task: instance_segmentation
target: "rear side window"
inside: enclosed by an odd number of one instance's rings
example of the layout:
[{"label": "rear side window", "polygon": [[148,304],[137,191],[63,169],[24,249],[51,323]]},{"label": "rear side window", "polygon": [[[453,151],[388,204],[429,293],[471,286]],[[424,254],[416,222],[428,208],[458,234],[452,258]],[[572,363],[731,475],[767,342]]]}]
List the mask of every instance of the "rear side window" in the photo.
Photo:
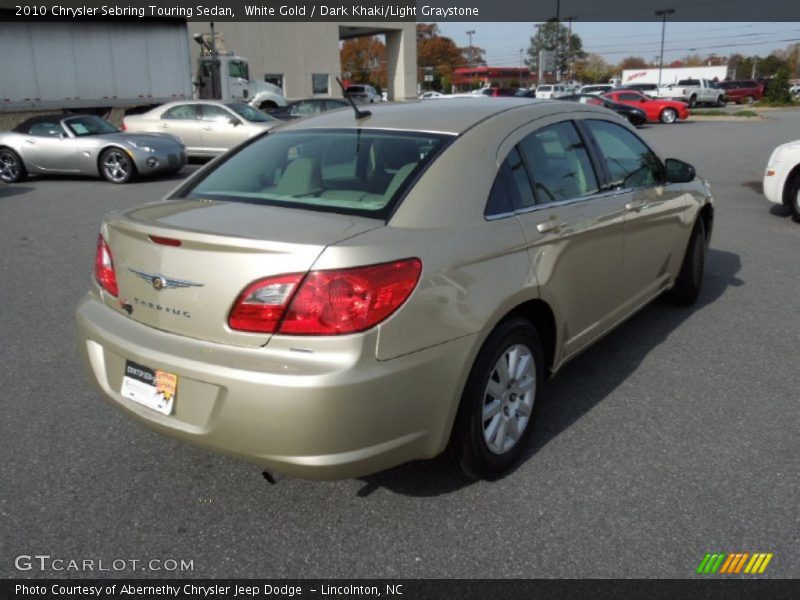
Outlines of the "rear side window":
[{"label": "rear side window", "polygon": [[369,130],[332,130],[284,131],[261,137],[232,155],[213,169],[203,178],[180,191],[179,197],[294,207],[379,218],[384,218],[390,214],[391,208],[417,176],[454,137],[449,135]]},{"label": "rear side window", "polygon": [[650,149],[637,137],[622,126],[605,121],[595,120],[582,121],[590,130],[605,161],[611,178],[610,186],[619,189],[628,189],[642,187],[650,187],[663,183],[661,162]]},{"label": "rear side window", "polygon": [[40,137],[59,137],[63,132],[61,125],[57,122],[50,122],[44,121],[33,124],[29,129],[27,134]]},{"label": "rear side window", "polygon": [[568,121],[549,126],[532,133],[520,142],[519,147],[530,169],[538,202],[542,204],[576,198],[597,193],[598,189],[597,180],[586,148],[574,125]]},{"label": "rear side window", "polygon": [[502,164],[494,183],[484,212],[485,216],[496,216],[502,214],[506,214],[515,210],[529,207],[535,205],[535,199],[525,165],[516,147],[514,147]]}]

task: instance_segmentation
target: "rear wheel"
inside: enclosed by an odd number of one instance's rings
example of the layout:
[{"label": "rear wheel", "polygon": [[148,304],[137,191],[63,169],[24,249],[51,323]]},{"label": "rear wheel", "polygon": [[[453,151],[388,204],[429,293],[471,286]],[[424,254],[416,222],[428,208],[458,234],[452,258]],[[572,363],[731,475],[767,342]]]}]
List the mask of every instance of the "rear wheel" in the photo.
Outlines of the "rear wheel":
[{"label": "rear wheel", "polygon": [[725,96],[719,96],[717,100],[717,106],[720,107],[724,107],[726,104],[724,97]]},{"label": "rear wheel", "polygon": [[754,98],[751,96],[747,96],[741,100],[745,104],[749,105],[753,103],[754,102]]},{"label": "rear wheel", "polygon": [[660,121],[666,124],[670,124],[674,123],[677,119],[677,110],[670,108],[666,108],[661,112],[660,117]]},{"label": "rear wheel", "polygon": [[112,183],[119,184],[127,183],[133,176],[135,169],[132,159],[122,150],[115,147],[106,149],[101,155],[100,160],[100,169],[101,173],[105,179]]},{"label": "rear wheel", "polygon": [[678,276],[673,287],[669,292],[668,299],[674,304],[686,306],[694,304],[698,300],[704,274],[706,246],[705,226],[702,218],[698,218],[692,233],[686,253]]},{"label": "rear wheel", "polygon": [[451,438],[449,452],[462,472],[472,479],[493,479],[499,477],[515,464],[530,437],[538,407],[536,403],[537,391],[543,376],[544,362],[542,346],[538,333],[530,322],[521,318],[512,318],[500,324],[485,342],[473,366],[464,391]]},{"label": "rear wheel", "polygon": [[27,172],[21,159],[14,151],[9,148],[0,148],[0,180],[9,183],[15,183],[21,181],[27,176]]}]

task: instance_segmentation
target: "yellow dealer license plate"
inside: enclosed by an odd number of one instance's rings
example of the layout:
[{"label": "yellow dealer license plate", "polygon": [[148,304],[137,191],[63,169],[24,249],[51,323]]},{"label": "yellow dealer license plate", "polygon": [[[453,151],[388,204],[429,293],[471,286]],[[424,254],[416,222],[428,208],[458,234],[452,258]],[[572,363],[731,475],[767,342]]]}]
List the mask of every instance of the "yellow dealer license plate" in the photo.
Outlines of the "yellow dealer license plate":
[{"label": "yellow dealer license plate", "polygon": [[166,415],[173,414],[178,382],[177,375],[160,370],[155,370],[127,360],[121,388],[121,395],[160,413]]}]

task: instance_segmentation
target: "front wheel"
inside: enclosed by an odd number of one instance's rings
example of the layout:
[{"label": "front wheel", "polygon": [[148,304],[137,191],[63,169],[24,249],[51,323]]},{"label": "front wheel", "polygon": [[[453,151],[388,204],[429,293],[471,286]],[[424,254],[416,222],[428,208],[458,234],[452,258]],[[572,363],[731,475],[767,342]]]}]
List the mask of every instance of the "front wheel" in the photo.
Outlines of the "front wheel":
[{"label": "front wheel", "polygon": [[789,190],[788,205],[795,221],[800,222],[800,173],[794,177]]},{"label": "front wheel", "polygon": [[670,124],[674,123],[677,119],[677,110],[670,108],[666,108],[661,112],[660,117],[660,121],[666,124]]},{"label": "front wheel", "polygon": [[677,278],[673,287],[669,292],[668,299],[674,304],[686,306],[692,305],[698,300],[704,274],[706,246],[706,234],[703,219],[699,217],[692,233],[686,253]]},{"label": "front wheel", "polygon": [[531,434],[537,409],[537,392],[544,373],[544,356],[539,335],[531,322],[521,318],[512,318],[500,324],[485,342],[473,366],[463,393],[451,438],[449,452],[462,472],[472,479],[494,479],[508,471],[519,458]]},{"label": "front wheel", "polygon": [[103,177],[111,183],[120,184],[126,183],[131,180],[135,170],[133,162],[129,156],[122,150],[118,148],[109,148],[103,152],[100,158],[101,173]]},{"label": "front wheel", "polygon": [[15,183],[23,180],[27,176],[27,172],[21,159],[18,154],[9,148],[2,148],[0,151],[0,179],[6,183]]},{"label": "front wheel", "polygon": [[719,96],[717,100],[717,106],[720,107],[724,107],[726,104],[724,97],[725,96]]}]

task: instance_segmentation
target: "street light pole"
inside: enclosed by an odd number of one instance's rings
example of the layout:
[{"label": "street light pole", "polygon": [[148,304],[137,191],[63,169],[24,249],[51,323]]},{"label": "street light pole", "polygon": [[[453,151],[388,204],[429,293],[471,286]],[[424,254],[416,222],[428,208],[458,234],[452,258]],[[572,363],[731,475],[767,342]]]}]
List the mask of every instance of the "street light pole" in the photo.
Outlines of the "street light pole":
[{"label": "street light pole", "polygon": [[666,17],[669,15],[674,14],[675,10],[670,8],[670,9],[655,10],[655,15],[662,18],[662,23],[661,42],[659,60],[659,67],[658,88],[661,88],[663,65],[664,44],[665,34],[665,29]]},{"label": "street light pole", "polygon": [[572,69],[573,59],[571,43],[572,33],[572,24],[573,20],[579,19],[575,16],[569,16],[564,19],[568,21],[569,25],[567,40],[567,74],[568,80],[572,80]]},{"label": "street light pole", "polygon": [[519,51],[520,55],[520,68],[518,82],[518,88],[522,88],[522,80],[523,58],[523,53],[524,49],[521,47]]}]

